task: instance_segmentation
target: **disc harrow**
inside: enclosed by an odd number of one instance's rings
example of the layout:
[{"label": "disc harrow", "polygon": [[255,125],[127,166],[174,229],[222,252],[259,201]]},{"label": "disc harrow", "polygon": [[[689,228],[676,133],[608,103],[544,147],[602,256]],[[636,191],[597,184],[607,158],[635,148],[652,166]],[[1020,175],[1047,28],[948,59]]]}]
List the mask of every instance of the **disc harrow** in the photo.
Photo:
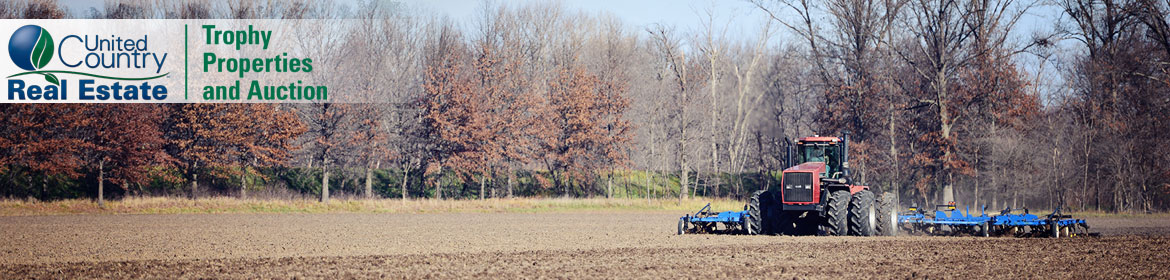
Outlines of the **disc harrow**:
[{"label": "disc harrow", "polygon": [[750,217],[749,211],[735,211],[711,212],[710,202],[696,213],[686,215],[680,218],[678,225],[678,235],[687,234],[713,233],[730,234],[753,234],[753,228]]},{"label": "disc harrow", "polygon": [[996,215],[987,215],[985,208],[980,211],[980,215],[973,215],[968,207],[965,212],[959,209],[952,203],[945,205],[937,205],[933,214],[913,206],[898,216],[897,220],[900,227],[907,232],[931,235],[1011,236],[1022,237],[1050,237],[1054,238],[1088,236],[1099,236],[1099,233],[1090,233],[1088,224],[1082,219],[1075,219],[1068,215],[1062,214],[1059,208],[1050,214],[1039,216],[1031,213],[1025,208],[1021,214],[1008,207]]}]

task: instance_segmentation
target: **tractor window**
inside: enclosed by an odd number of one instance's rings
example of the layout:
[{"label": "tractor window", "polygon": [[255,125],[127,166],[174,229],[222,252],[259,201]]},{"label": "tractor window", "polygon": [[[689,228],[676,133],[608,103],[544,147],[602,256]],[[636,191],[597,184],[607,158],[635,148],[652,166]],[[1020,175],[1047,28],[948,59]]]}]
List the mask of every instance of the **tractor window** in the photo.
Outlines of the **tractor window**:
[{"label": "tractor window", "polygon": [[807,143],[799,147],[796,157],[796,163],[815,162],[825,162],[827,166],[827,172],[826,177],[836,177],[833,175],[841,170],[841,165],[838,159],[839,146],[821,142],[823,143]]}]

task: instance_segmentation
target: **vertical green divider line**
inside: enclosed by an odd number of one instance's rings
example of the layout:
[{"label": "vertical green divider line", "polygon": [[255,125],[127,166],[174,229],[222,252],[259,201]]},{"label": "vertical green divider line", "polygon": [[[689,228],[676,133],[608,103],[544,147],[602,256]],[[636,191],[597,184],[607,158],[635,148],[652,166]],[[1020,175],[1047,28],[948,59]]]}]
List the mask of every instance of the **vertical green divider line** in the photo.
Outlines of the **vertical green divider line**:
[{"label": "vertical green divider line", "polygon": [[188,93],[189,89],[188,79],[189,65],[188,42],[188,26],[186,23],[184,26],[184,58],[185,62],[184,75],[184,91],[185,101],[189,101],[189,97]]}]

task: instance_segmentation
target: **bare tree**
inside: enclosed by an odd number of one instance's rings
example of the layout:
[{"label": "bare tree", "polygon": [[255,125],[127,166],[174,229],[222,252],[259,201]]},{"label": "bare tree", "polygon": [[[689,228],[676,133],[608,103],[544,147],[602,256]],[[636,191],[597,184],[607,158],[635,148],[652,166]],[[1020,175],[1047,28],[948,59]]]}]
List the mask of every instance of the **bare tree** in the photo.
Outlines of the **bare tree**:
[{"label": "bare tree", "polygon": [[679,198],[680,202],[687,197],[691,167],[689,151],[690,145],[690,138],[689,129],[695,125],[689,113],[696,89],[701,87],[702,74],[692,70],[695,66],[694,60],[688,60],[686,51],[682,48],[682,44],[673,29],[660,25],[658,25],[648,30],[654,43],[655,51],[660,58],[660,62],[665,65],[664,70],[668,71],[663,79],[670,79],[673,85],[674,103],[668,114],[669,118],[676,121],[670,134],[676,142],[675,155],[680,174],[680,187]]}]

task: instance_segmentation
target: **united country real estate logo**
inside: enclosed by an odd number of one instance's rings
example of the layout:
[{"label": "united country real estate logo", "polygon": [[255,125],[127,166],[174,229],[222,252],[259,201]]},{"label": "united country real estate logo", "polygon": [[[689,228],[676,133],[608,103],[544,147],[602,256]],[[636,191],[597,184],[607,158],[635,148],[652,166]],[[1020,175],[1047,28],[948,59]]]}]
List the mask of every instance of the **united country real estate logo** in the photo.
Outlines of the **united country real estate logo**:
[{"label": "united country real estate logo", "polygon": [[[166,53],[151,52],[148,35],[123,37],[115,34],[69,34],[56,41],[46,28],[38,25],[24,25],[13,32],[8,45],[9,56],[14,65],[25,71],[7,76],[6,97],[11,101],[54,101],[67,100],[90,101],[161,101],[167,98],[169,89],[164,85],[153,85],[148,81],[163,77],[170,73],[161,73],[167,57]],[[154,72],[151,76],[125,77],[124,71],[141,71]],[[67,79],[61,77],[78,77],[74,85]],[[71,70],[55,70],[45,69],[52,64],[54,68]],[[29,77],[43,77],[43,82],[39,79],[24,80]],[[54,59],[59,60],[57,64],[51,63]]]},{"label": "united country real estate logo", "polygon": [[[11,59],[19,68],[29,71],[35,71],[42,68],[48,64],[54,52],[54,43],[50,33],[42,27],[35,25],[25,25],[14,32],[9,42],[8,48]],[[46,80],[51,83],[59,86],[59,79],[54,75],[50,73],[43,73]]]},{"label": "united country real estate logo", "polygon": [[362,25],[361,21],[329,22],[310,20],[194,20],[80,19],[43,20],[35,19],[0,19],[0,46],[7,46],[7,54],[0,53],[0,103],[111,103],[176,102],[285,103],[350,102],[354,100],[379,100],[360,96],[340,95],[347,98],[330,98],[329,87],[347,86],[351,79],[325,73],[338,67],[348,67],[341,56],[332,54],[330,41],[341,38],[320,30],[347,30]]}]

